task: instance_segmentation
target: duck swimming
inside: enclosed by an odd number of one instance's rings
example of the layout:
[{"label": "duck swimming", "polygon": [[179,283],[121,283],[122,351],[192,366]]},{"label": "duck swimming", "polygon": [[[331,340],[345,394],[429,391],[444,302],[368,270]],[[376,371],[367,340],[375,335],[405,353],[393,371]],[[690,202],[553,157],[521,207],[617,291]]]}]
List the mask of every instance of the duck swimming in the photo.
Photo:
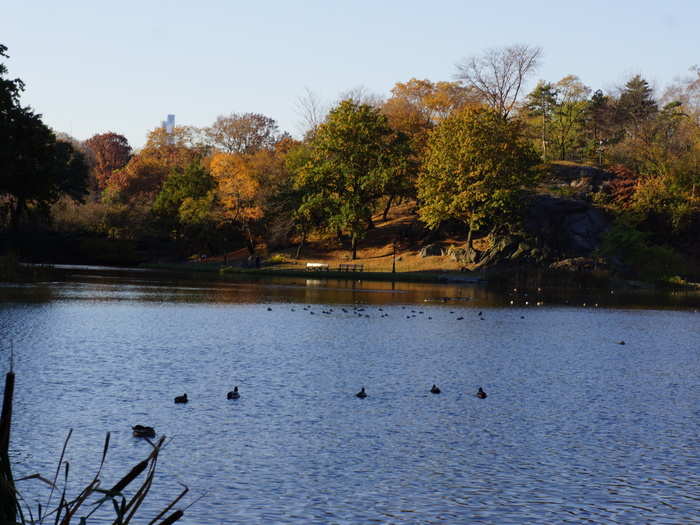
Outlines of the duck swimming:
[{"label": "duck swimming", "polygon": [[365,387],[362,387],[361,391],[356,394],[356,397],[361,398],[363,399],[367,397],[367,395],[365,391]]},{"label": "duck swimming", "polygon": [[239,399],[240,397],[240,395],[238,391],[238,386],[235,386],[233,391],[229,391],[227,394],[227,399]]},{"label": "duck swimming", "polygon": [[153,438],[155,437],[156,433],[153,427],[140,425],[136,425],[132,427],[133,435],[134,437]]},{"label": "duck swimming", "polygon": [[186,393],[180,396],[176,396],[174,399],[174,402],[177,403],[188,403],[188,398]]},{"label": "duck swimming", "polygon": [[480,386],[476,395],[477,398],[484,399],[488,396],[487,395]]},{"label": "duck swimming", "polygon": [[441,392],[440,388],[433,384],[431,389],[430,390],[431,393],[436,394],[440,394]]}]

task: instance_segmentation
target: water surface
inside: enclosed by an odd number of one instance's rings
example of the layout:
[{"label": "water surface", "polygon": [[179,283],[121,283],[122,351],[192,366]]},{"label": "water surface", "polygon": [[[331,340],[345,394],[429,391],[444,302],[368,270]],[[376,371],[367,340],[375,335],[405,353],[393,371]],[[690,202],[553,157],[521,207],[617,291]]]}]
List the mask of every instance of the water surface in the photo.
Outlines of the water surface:
[{"label": "water surface", "polygon": [[[148,444],[131,436],[131,424],[147,424],[173,439],[160,455],[158,478],[146,504],[143,524],[180,491],[179,481],[190,487],[189,502],[202,493],[207,495],[186,512],[183,523],[674,523],[695,521],[700,503],[700,353],[700,314],[677,297],[661,308],[635,308],[604,292],[591,292],[554,303],[545,292],[496,294],[479,287],[289,280],[270,282],[224,282],[94,270],[77,272],[69,282],[0,287],[0,323],[4,347],[13,340],[17,378],[12,453],[16,477],[38,472],[52,478],[67,429],[74,428],[67,457],[71,464],[69,493],[91,478],[99,462],[106,431],[113,437],[102,484],[109,486],[148,453]],[[47,492],[34,480],[19,483],[28,502],[45,501]],[[229,402],[225,394],[238,384],[242,398]],[[173,397],[187,391],[191,402],[175,406]],[[490,394],[484,401],[473,396],[480,385]],[[361,400],[352,395],[365,385],[369,398]],[[433,382],[441,386],[442,395],[428,393]],[[1,352],[2,372],[7,370],[7,352]]]}]

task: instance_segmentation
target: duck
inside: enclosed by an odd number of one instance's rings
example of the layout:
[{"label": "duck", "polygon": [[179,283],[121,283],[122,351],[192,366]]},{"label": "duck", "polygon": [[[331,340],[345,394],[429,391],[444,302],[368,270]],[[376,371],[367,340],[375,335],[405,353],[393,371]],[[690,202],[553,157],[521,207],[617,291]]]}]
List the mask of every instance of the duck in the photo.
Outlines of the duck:
[{"label": "duck", "polygon": [[174,398],[174,402],[177,403],[186,403],[188,402],[188,398],[186,393],[180,396],[177,396]]},{"label": "duck", "polygon": [[479,387],[478,391],[475,396],[481,399],[485,399],[487,396],[487,394],[483,391],[482,387]]},{"label": "duck", "polygon": [[363,399],[367,397],[367,395],[365,391],[365,387],[362,387],[361,391],[356,394],[356,397]]},{"label": "duck", "polygon": [[433,384],[431,389],[430,390],[431,393],[436,394],[440,394],[441,392],[440,388]]},{"label": "duck", "polygon": [[153,427],[140,425],[136,425],[132,427],[133,435],[134,437],[151,438],[155,437],[156,433]]},{"label": "duck", "polygon": [[239,399],[240,397],[240,395],[238,391],[238,386],[235,386],[233,391],[229,391],[227,394],[227,399]]}]

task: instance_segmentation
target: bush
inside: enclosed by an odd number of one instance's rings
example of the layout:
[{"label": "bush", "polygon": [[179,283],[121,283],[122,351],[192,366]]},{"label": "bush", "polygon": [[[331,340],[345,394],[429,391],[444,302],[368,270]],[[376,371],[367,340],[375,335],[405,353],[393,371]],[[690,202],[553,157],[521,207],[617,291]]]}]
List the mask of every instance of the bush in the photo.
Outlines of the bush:
[{"label": "bush", "polygon": [[275,265],[287,263],[288,261],[287,257],[283,254],[274,254],[265,260],[265,265]]},{"label": "bush", "polygon": [[619,257],[625,265],[629,266],[638,277],[646,281],[665,281],[678,274],[683,273],[684,265],[682,257],[670,247],[649,244],[647,233],[638,230],[631,225],[623,221],[617,221],[610,230],[603,235],[600,254],[608,258]]}]

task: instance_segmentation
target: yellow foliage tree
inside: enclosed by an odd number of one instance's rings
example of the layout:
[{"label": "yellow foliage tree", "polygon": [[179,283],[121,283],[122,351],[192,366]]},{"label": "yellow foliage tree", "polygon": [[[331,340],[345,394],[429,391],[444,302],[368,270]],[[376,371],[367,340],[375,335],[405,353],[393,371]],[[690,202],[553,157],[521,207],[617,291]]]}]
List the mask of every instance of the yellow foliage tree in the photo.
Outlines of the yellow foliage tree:
[{"label": "yellow foliage tree", "polygon": [[217,184],[222,219],[239,227],[246,235],[249,250],[251,254],[255,253],[255,246],[252,228],[254,222],[262,219],[264,212],[262,203],[263,199],[263,189],[251,168],[251,160],[239,154],[223,153],[217,153],[210,160],[210,171]]}]

